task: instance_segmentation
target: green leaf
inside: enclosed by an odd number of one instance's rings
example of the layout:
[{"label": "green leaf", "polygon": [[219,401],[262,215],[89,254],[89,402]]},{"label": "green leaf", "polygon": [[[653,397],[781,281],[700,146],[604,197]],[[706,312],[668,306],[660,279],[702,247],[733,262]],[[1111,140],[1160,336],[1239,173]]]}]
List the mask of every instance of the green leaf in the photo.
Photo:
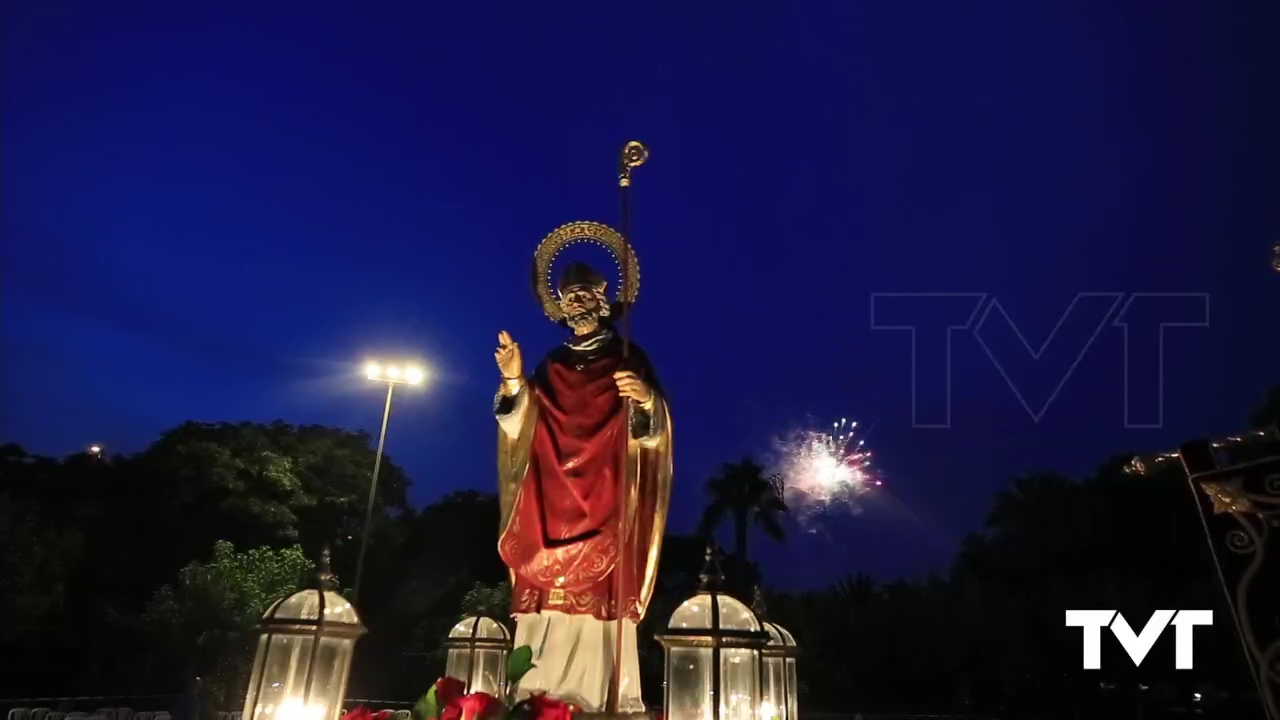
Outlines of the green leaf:
[{"label": "green leaf", "polygon": [[434,685],[415,705],[412,710],[412,716],[414,720],[435,720],[439,717],[440,712],[436,698],[436,691]]},{"label": "green leaf", "polygon": [[517,684],[522,677],[534,667],[532,660],[532,650],[530,646],[525,645],[513,649],[510,654],[507,665],[507,679],[509,684],[513,687]]}]

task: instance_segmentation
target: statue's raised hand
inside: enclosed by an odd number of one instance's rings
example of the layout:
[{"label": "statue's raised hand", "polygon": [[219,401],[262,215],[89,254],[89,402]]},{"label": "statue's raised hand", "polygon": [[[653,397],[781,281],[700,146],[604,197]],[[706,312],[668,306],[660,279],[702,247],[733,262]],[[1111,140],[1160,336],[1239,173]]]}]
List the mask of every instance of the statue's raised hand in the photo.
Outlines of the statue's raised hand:
[{"label": "statue's raised hand", "polygon": [[498,341],[499,345],[494,356],[500,372],[504,379],[514,380],[523,377],[522,359],[518,345],[507,331],[501,331],[498,335]]}]

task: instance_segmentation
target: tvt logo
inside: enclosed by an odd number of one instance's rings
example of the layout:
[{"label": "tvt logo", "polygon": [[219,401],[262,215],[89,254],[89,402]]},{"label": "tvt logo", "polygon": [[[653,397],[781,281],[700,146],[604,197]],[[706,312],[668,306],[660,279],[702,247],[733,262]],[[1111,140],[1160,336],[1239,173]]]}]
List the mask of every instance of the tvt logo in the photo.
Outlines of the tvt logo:
[{"label": "tvt logo", "polygon": [[1101,629],[1108,626],[1136,666],[1140,666],[1158,639],[1171,624],[1175,629],[1175,669],[1193,670],[1193,631],[1196,626],[1212,626],[1212,610],[1159,610],[1154,613],[1140,633],[1135,633],[1123,616],[1116,610],[1066,610],[1066,627],[1083,627],[1083,669],[1094,670],[1101,668]]},{"label": "tvt logo", "polygon": [[1042,343],[1035,347],[1015,323],[1001,300],[986,293],[876,293],[871,296],[871,328],[909,333],[911,348],[912,423],[917,428],[947,428],[951,427],[952,343],[958,331],[966,331],[985,353],[1034,422],[1039,422],[1091,347],[1109,326],[1121,330],[1123,342],[1124,425],[1128,428],[1160,428],[1163,424],[1164,357],[1167,328],[1203,328],[1209,325],[1209,295],[1205,293],[1141,293],[1096,292],[1076,294]]}]

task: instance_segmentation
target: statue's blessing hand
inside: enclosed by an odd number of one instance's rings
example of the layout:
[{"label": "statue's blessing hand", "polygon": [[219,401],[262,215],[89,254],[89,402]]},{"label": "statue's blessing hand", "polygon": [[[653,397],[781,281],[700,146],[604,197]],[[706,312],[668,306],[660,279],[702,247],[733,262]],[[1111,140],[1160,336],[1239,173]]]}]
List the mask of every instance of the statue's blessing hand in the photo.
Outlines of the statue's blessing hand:
[{"label": "statue's blessing hand", "polygon": [[522,359],[518,345],[507,331],[498,332],[499,345],[494,356],[500,372],[504,379],[515,379],[523,376]]}]

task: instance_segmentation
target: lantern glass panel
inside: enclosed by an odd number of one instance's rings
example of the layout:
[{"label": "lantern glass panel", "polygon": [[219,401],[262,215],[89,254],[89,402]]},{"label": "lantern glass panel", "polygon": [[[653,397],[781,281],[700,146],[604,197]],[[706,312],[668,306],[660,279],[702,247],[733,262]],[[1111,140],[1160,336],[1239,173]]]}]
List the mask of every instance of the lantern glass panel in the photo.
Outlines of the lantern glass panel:
[{"label": "lantern glass panel", "polygon": [[468,688],[470,692],[483,692],[499,697],[505,695],[505,651],[498,648],[478,648],[475,652],[475,661]]},{"label": "lantern glass panel", "polygon": [[760,707],[760,720],[791,720],[787,714],[789,710],[786,691],[786,672],[785,659],[781,657],[767,657],[763,659],[764,669],[763,678],[764,684],[761,695],[762,699]]},{"label": "lantern glass panel", "polygon": [[744,604],[729,596],[720,594],[700,593],[682,603],[671,616],[669,627],[673,629],[712,629],[713,620],[711,609],[713,597],[719,609],[719,629],[759,631],[760,626],[755,614]]},{"label": "lantern glass panel", "polygon": [[672,615],[669,622],[669,627],[673,629],[708,629],[711,625],[711,614],[710,609],[712,596],[705,594],[699,594],[683,602]]},{"label": "lantern glass panel", "polygon": [[782,644],[789,647],[794,647],[797,645],[793,635],[783,627],[775,624],[771,624],[772,628],[780,635]]},{"label": "lantern glass panel", "polygon": [[[295,594],[282,601],[267,613],[267,618],[274,620],[314,620],[321,619],[320,602],[320,590],[306,590]],[[328,623],[340,623],[359,624],[359,619],[352,605],[340,595],[331,591],[323,591],[324,603],[323,622]]]},{"label": "lantern glass panel", "polygon": [[447,651],[447,655],[445,675],[464,683],[469,681],[471,669],[471,650],[465,646],[461,648],[451,648]]},{"label": "lantern glass panel", "polygon": [[787,716],[786,720],[798,720],[798,691],[796,661],[794,658],[785,658],[787,690]]},{"label": "lantern glass panel", "polygon": [[251,693],[246,699],[245,716],[254,720],[327,720],[330,707],[326,707],[322,698],[313,693],[311,698],[304,698],[306,676],[315,639],[308,635],[266,635],[260,642],[260,650],[266,653],[261,676],[254,679],[258,686],[258,695],[254,699]]},{"label": "lantern glass panel", "polygon": [[666,716],[672,720],[709,720],[712,716],[712,690],[713,660],[711,648],[686,647],[670,647],[668,651],[668,664]]},{"label": "lantern glass panel", "polygon": [[266,635],[260,635],[257,644],[253,667],[258,671],[250,676],[250,682],[242,712],[243,720],[253,720],[256,713],[255,709],[259,707],[261,694],[258,687],[263,669],[258,667],[265,659],[270,637]]},{"label": "lantern glass panel", "polygon": [[464,642],[471,638],[478,618],[471,617],[458,622],[451,629],[448,635],[450,639],[459,641],[447,650],[447,655],[445,675],[464,683],[469,683],[470,679],[472,660],[472,648]]},{"label": "lantern glass panel", "polygon": [[757,650],[746,648],[721,648],[720,653],[720,720],[757,720],[759,707],[759,656]]},{"label": "lantern glass panel", "polygon": [[720,623],[720,629],[757,631],[761,628],[757,617],[748,606],[727,595],[716,595],[719,607]]},{"label": "lantern glass panel", "polygon": [[465,618],[454,625],[449,632],[449,638],[470,638],[475,624],[476,618]]},{"label": "lantern glass panel", "polygon": [[[354,648],[354,640],[350,638],[321,637],[318,641],[318,647],[313,665],[311,685],[308,695],[308,704],[321,706],[329,715],[321,713],[320,718],[326,720],[340,707],[344,697]],[[312,720],[309,718],[300,718],[297,720]],[[279,720],[292,720],[287,717]]]},{"label": "lantern glass panel", "polygon": [[476,638],[492,639],[509,639],[509,634],[505,626],[501,623],[489,617],[481,617],[477,619],[476,634]]},{"label": "lantern glass panel", "polygon": [[485,617],[470,617],[459,622],[449,631],[449,638],[458,640],[470,638],[483,639],[509,639],[509,633],[503,624],[491,618]]}]

